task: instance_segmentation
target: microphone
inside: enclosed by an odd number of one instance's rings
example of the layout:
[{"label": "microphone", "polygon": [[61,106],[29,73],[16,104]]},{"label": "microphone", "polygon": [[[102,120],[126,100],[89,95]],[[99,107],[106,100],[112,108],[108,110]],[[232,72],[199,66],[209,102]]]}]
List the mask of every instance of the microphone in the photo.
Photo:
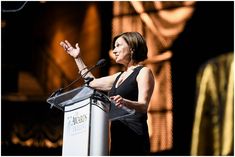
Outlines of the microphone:
[{"label": "microphone", "polygon": [[103,67],[106,63],[106,60],[104,59],[100,59],[96,64],[95,66]]},{"label": "microphone", "polygon": [[98,67],[102,67],[106,64],[106,60],[104,59],[100,59],[97,63],[90,68],[82,75],[68,85],[66,87],[58,89],[54,92],[53,92],[49,98],[55,96],[56,96],[62,93],[63,91],[71,86],[82,78],[86,79],[85,80],[85,83],[89,85],[90,82],[93,81],[94,78],[89,77],[85,77],[86,75],[94,69]]}]

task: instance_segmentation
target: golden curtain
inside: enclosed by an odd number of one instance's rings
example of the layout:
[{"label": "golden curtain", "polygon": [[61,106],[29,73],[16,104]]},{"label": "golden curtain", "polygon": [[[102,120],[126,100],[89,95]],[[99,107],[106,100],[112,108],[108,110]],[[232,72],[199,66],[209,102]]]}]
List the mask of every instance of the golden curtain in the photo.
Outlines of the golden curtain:
[{"label": "golden curtain", "polygon": [[192,136],[191,155],[233,155],[234,123],[233,119],[234,113],[233,114],[234,97],[234,76],[233,65],[234,61],[233,57],[233,53],[227,53],[229,54],[224,54],[207,62],[200,70],[197,76],[197,97],[194,123]]}]

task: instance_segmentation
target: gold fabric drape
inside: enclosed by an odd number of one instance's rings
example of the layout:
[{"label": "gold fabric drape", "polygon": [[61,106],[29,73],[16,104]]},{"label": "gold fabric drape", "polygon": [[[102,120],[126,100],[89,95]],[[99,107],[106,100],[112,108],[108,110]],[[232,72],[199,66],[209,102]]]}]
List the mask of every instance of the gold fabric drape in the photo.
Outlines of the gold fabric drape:
[{"label": "gold fabric drape", "polygon": [[197,100],[196,104],[195,117],[193,129],[191,151],[191,155],[233,155],[234,123],[233,119],[234,113],[233,114],[234,104],[234,64],[233,53],[228,53],[217,57],[211,60],[205,65],[202,67],[197,76]]}]

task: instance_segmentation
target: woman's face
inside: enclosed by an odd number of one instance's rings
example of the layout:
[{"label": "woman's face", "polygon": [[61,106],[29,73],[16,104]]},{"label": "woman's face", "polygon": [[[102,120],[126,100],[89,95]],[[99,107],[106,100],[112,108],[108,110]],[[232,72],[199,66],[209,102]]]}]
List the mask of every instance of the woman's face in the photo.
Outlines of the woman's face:
[{"label": "woman's face", "polygon": [[131,54],[129,45],[127,44],[125,40],[121,37],[119,37],[115,42],[115,48],[113,50],[113,54],[115,55],[115,59],[116,63],[122,64],[127,66],[127,65],[131,60]]}]

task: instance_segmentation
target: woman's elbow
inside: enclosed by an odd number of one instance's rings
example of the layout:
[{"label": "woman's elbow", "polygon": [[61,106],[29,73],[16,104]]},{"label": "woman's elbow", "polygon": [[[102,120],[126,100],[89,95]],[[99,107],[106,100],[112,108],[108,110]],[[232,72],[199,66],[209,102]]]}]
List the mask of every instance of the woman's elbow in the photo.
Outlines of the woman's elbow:
[{"label": "woman's elbow", "polygon": [[141,105],[139,109],[139,112],[146,113],[147,113],[148,109],[148,104],[145,103]]}]

